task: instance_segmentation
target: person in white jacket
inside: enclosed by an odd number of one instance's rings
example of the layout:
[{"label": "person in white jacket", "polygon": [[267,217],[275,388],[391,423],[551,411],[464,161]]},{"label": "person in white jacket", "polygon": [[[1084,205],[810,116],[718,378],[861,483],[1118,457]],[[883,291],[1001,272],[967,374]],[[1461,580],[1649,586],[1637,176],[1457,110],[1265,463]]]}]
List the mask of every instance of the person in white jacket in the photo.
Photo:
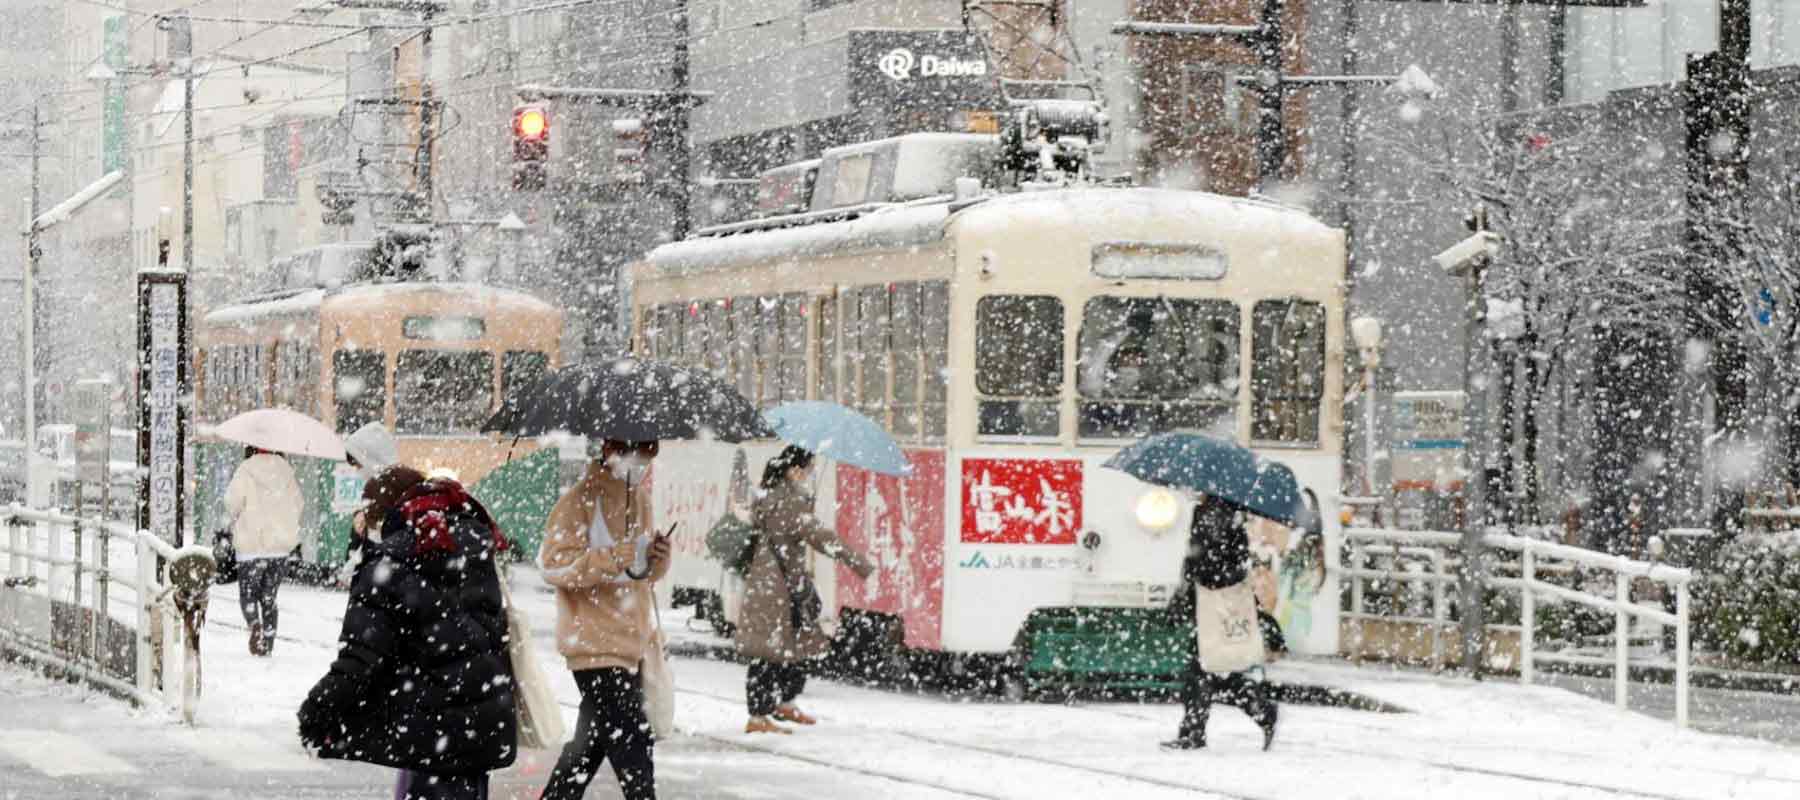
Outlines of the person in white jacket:
[{"label": "person in white jacket", "polygon": [[298,546],[300,521],[304,500],[290,464],[278,454],[252,447],[246,449],[246,458],[234,473],[226,493],[226,508],[231,524],[239,569],[240,606],[250,631],[249,648],[252,655],[271,655],[278,619],[277,594],[285,572],[287,556]]}]

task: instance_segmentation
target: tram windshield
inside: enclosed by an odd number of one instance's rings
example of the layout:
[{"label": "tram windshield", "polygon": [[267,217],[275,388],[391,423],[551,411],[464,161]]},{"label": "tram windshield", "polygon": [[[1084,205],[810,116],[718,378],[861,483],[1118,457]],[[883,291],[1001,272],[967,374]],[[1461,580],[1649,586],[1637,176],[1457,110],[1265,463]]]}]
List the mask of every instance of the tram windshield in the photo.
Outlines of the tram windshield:
[{"label": "tram windshield", "polygon": [[475,433],[491,412],[493,393],[494,362],[492,354],[482,351],[405,350],[399,354],[395,375],[396,432],[401,434],[434,435]]},{"label": "tram windshield", "polygon": [[1086,302],[1079,340],[1078,388],[1081,398],[1080,435],[1085,438],[1133,438],[1166,430],[1224,428],[1228,435],[1233,424],[1239,381],[1239,323],[1236,305],[1225,300],[1100,296]]}]

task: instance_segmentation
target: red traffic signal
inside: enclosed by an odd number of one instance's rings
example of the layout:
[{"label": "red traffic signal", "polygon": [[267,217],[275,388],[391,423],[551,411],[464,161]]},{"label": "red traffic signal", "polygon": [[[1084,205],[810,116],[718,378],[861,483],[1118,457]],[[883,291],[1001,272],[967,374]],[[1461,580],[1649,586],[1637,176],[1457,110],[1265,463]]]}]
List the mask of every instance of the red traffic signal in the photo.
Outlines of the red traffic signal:
[{"label": "red traffic signal", "polygon": [[549,119],[547,109],[537,104],[526,104],[515,107],[513,119],[514,134],[521,140],[539,142],[547,140],[549,133]]}]

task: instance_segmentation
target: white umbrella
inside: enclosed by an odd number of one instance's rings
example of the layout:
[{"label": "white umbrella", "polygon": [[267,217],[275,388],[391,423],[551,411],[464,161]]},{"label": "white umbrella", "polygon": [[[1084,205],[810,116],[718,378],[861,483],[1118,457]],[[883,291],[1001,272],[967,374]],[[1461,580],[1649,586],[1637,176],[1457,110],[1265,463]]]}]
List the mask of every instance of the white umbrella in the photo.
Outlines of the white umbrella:
[{"label": "white umbrella", "polygon": [[340,461],[347,457],[342,439],[323,423],[309,416],[288,409],[258,409],[240,414],[218,425],[213,432],[220,438],[275,452]]}]

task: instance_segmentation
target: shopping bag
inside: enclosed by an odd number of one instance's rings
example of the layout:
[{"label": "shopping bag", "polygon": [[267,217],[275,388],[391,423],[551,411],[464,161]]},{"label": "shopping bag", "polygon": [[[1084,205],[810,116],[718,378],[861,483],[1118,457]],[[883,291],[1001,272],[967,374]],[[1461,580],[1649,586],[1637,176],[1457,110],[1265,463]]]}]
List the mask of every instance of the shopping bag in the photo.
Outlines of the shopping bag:
[{"label": "shopping bag", "polygon": [[640,665],[640,674],[644,697],[644,710],[655,738],[661,740],[674,735],[674,679],[668,663],[665,640],[660,621],[659,608],[656,612],[656,628]]},{"label": "shopping bag", "polygon": [[518,743],[521,748],[546,749],[560,745],[567,733],[561,711],[547,677],[543,672],[531,644],[529,620],[513,601],[507,579],[503,577],[500,582],[505,605],[508,628],[508,650],[513,669],[515,698],[518,720]]},{"label": "shopping bag", "polygon": [[1209,673],[1224,674],[1243,671],[1264,662],[1264,641],[1258,620],[1255,597],[1249,581],[1245,580],[1227,588],[1216,590],[1196,587],[1195,617],[1197,644],[1202,669]]},{"label": "shopping bag", "polygon": [[229,530],[215,531],[213,536],[212,547],[215,564],[214,582],[223,585],[234,583],[238,580],[239,574],[233,535]]}]

